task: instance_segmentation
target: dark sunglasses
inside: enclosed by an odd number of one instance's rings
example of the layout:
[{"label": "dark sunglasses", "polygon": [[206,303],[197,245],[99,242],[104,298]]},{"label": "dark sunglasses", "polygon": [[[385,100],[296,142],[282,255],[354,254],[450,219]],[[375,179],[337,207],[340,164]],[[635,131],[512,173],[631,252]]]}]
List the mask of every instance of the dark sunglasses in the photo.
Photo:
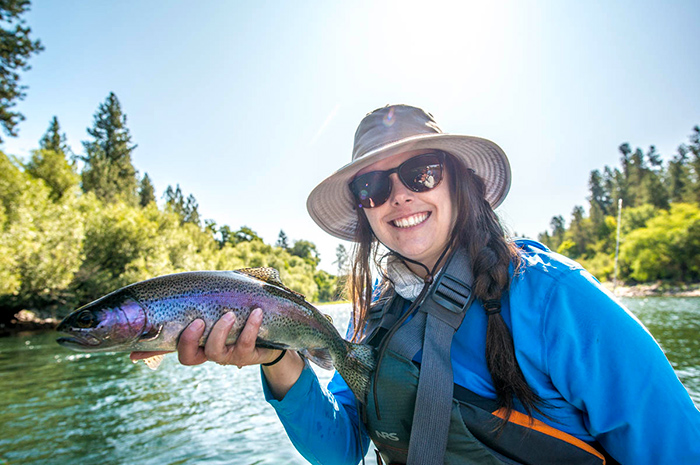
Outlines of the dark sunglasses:
[{"label": "dark sunglasses", "polygon": [[397,167],[390,170],[369,172],[356,177],[349,185],[351,191],[354,195],[357,202],[357,206],[361,208],[372,208],[380,206],[388,200],[391,192],[391,184],[390,175],[396,173],[403,184],[413,192],[426,192],[438,186],[442,180],[444,167],[445,152],[437,151],[416,156],[407,160]]}]

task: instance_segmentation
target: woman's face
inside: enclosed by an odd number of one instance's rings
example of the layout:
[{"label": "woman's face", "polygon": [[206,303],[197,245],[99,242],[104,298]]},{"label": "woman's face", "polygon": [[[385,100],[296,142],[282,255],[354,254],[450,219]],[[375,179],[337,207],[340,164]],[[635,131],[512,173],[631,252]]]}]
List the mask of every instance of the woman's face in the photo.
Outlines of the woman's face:
[{"label": "woman's face", "polygon": [[[444,171],[442,182],[434,189],[419,193],[411,191],[401,182],[396,173],[390,174],[391,192],[387,201],[378,207],[363,209],[373,232],[382,244],[403,256],[419,262],[431,269],[435,264],[448,243],[456,218],[450,195],[448,177],[453,174]],[[393,169],[414,156],[431,152],[431,150],[419,150],[402,153],[377,162],[360,171],[358,175],[373,171]]]}]

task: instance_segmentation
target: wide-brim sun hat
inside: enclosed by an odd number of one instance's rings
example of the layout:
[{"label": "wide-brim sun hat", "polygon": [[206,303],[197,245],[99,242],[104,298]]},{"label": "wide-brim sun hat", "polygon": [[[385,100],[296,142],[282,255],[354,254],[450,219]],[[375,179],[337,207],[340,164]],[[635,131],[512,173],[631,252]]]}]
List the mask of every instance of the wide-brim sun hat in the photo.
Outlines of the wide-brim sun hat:
[{"label": "wide-brim sun hat", "polygon": [[323,230],[340,239],[354,241],[357,224],[357,216],[354,197],[348,185],[360,170],[372,164],[397,154],[415,150],[432,149],[443,151],[461,160],[485,181],[485,197],[493,209],[497,208],[505,198],[510,188],[511,178],[510,164],[503,150],[494,142],[477,137],[444,133],[437,124],[432,115],[419,108],[406,105],[389,105],[366,115],[360,123],[355,135],[352,161],[327,178],[314,188],[307,200],[307,209],[311,217]]}]

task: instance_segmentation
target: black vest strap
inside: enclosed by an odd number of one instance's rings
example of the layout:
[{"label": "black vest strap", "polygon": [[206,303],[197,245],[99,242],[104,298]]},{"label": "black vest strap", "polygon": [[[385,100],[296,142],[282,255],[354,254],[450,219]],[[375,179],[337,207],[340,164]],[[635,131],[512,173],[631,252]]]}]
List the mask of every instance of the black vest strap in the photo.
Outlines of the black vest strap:
[{"label": "black vest strap", "polygon": [[[410,438],[407,464],[443,463],[446,448],[451,414],[454,384],[450,351],[453,338],[474,298],[471,288],[473,280],[470,263],[466,251],[459,249],[449,258],[415,315],[395,332],[387,348],[410,360],[422,349],[423,353]],[[378,345],[384,335],[400,318],[406,301],[397,294],[373,306],[368,317],[365,341]],[[390,393],[376,393],[380,395],[390,395]]]},{"label": "black vest strap", "polygon": [[452,404],[454,383],[451,356],[452,340],[474,298],[471,287],[473,282],[471,267],[466,251],[458,249],[452,256],[420,309],[420,313],[426,315],[423,342],[423,354],[409,447],[407,465],[417,465],[429,463],[443,463],[447,444]]}]

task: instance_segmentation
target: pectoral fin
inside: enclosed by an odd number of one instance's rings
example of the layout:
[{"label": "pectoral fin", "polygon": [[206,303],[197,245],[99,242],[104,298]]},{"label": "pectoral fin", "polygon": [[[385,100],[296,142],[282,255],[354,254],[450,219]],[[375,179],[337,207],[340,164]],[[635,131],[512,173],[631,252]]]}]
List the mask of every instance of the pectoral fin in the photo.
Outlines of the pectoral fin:
[{"label": "pectoral fin", "polygon": [[304,356],[322,368],[328,370],[332,370],[334,366],[331,358],[330,353],[327,348],[320,348],[316,349],[305,349],[299,352]]},{"label": "pectoral fin", "polygon": [[165,356],[165,354],[160,354],[162,355],[158,355],[144,359],[143,358],[143,362],[152,370],[156,370],[159,367],[163,360]]}]

